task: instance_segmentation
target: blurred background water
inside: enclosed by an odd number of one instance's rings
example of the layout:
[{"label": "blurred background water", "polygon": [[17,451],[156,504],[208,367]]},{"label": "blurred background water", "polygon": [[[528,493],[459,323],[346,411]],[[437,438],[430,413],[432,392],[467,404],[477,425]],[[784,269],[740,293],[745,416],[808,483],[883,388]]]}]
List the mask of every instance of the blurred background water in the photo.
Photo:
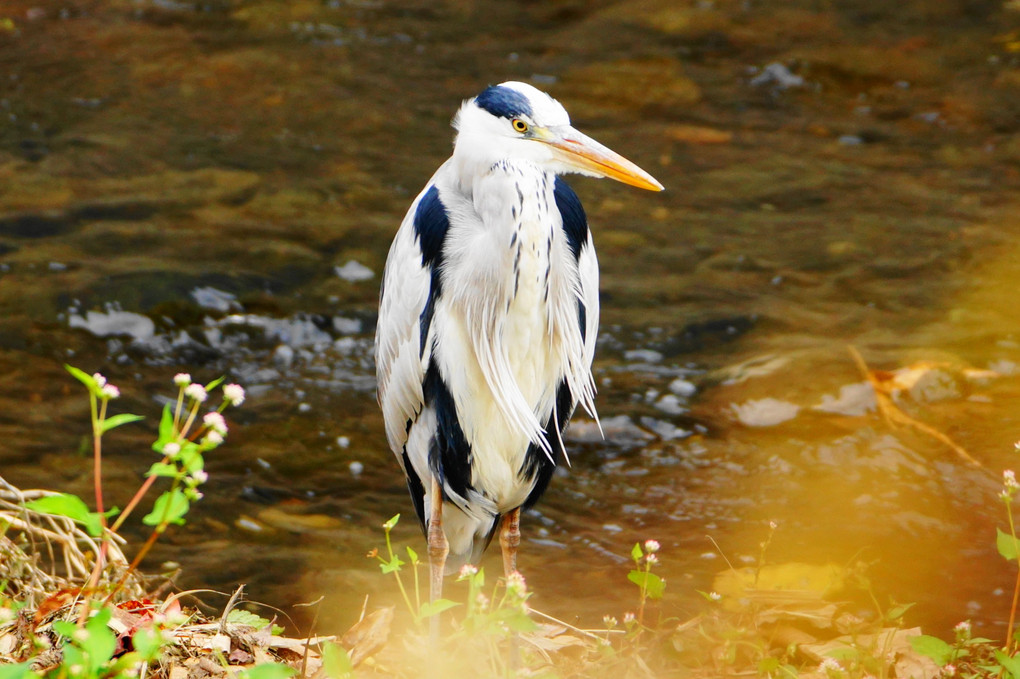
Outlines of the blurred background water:
[{"label": "blurred background water", "polygon": [[[356,619],[366,593],[377,604],[394,595],[365,553],[381,543],[381,523],[399,511],[398,543],[422,544],[375,402],[372,344],[379,280],[389,242],[412,198],[451,149],[450,120],[460,101],[503,79],[525,79],[561,99],[578,127],[646,168],[668,188],[658,196],[580,177],[570,181],[586,204],[602,266],[603,324],[595,366],[605,441],[580,417],[568,432],[573,467],[558,476],[542,504],[524,517],[521,565],[544,611],[592,623],[631,604],[624,557],[637,540],[660,539],[669,615],[689,616],[725,564],[708,535],[735,566],[754,561],[770,520],[778,522],[767,560],[868,564],[879,598],[918,602],[907,621],[938,631],[971,617],[983,635],[1001,638],[1013,581],[995,549],[993,528],[1006,525],[997,495],[1001,470],[1015,465],[1020,361],[1018,186],[1020,182],[1020,6],[999,0],[621,0],[540,2],[293,0],[5,0],[0,18],[0,471],[15,484],[88,494],[87,403],[61,364],[105,373],[125,393],[115,409],[145,414],[153,426],[178,370],[205,380],[223,375],[248,387],[249,401],[231,414],[229,443],[209,458],[206,496],[183,529],[171,531],[148,563],[179,562],[181,587],[247,584],[250,597],[282,607],[327,595],[319,626],[337,630]],[[983,464],[976,470],[932,437],[884,422],[846,346],[855,346],[874,369],[928,366],[900,401],[911,415],[951,437]],[[105,449],[109,502],[123,506],[153,460],[145,428],[133,425],[111,435]]]}]

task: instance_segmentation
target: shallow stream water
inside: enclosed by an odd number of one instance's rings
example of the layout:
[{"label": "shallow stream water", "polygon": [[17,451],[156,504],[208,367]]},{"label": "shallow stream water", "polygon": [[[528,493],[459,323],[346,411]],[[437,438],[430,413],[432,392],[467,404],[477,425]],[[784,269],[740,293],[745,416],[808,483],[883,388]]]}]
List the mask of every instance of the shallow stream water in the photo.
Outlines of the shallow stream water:
[{"label": "shallow stream water", "polygon": [[[595,368],[605,440],[581,417],[568,432],[572,462],[537,508],[524,516],[521,565],[543,610],[591,625],[634,604],[625,576],[629,546],[648,537],[660,540],[669,615],[698,611],[717,571],[754,562],[771,520],[777,523],[767,562],[867,563],[879,598],[918,602],[908,622],[939,631],[970,617],[986,636],[1002,637],[1012,586],[1011,570],[995,551],[994,528],[1007,525],[996,493],[1020,435],[1020,200],[1020,14],[1013,3],[981,0],[476,2],[297,0],[6,0],[0,17],[0,471],[18,486],[66,489],[88,497],[87,402],[61,364],[105,373],[124,393],[116,408],[155,418],[178,370],[206,379],[223,375],[248,387],[249,401],[231,415],[229,442],[209,460],[206,496],[185,527],[169,534],[149,563],[180,562],[179,586],[229,589],[244,581],[250,596],[308,620],[293,604],[327,595],[319,625],[340,630],[358,617],[364,595],[381,604],[395,595],[365,552],[382,544],[381,523],[400,511],[397,542],[422,547],[374,398],[372,343],[379,279],[389,242],[413,196],[450,151],[452,115],[461,100],[503,79],[526,79],[561,99],[577,126],[651,171],[668,189],[657,196],[607,181],[571,180],[586,206],[601,260],[603,321]],[[846,347],[852,346],[877,370],[936,365],[899,401],[911,416],[951,438],[982,463],[979,470],[918,429],[889,426]],[[109,501],[123,505],[153,460],[145,428],[120,429],[105,445]]]}]

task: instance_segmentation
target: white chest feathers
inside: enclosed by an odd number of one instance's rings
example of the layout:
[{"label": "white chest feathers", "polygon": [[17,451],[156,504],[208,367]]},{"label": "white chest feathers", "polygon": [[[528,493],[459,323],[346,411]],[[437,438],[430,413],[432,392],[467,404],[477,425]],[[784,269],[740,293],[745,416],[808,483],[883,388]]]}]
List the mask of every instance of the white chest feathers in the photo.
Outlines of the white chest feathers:
[{"label": "white chest feathers", "polygon": [[544,431],[553,410],[557,389],[583,350],[577,318],[578,288],[577,265],[567,243],[554,195],[554,176],[508,163],[495,166],[491,172],[475,183],[468,208],[466,195],[463,203],[449,205],[451,218],[443,290],[446,301],[434,320],[441,325],[435,356],[456,400],[458,419],[472,450],[472,485],[485,490],[499,507],[518,507],[531,487],[519,477],[529,445],[534,444],[550,456],[557,434]]}]

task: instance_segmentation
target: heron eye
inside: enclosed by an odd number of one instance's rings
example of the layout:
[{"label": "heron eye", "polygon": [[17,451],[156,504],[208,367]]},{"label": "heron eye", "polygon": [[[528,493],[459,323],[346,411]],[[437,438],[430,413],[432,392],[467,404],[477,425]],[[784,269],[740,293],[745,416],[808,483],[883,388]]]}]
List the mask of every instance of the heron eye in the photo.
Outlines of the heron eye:
[{"label": "heron eye", "polygon": [[524,133],[528,131],[529,127],[528,123],[523,120],[518,118],[512,120],[512,125],[515,130],[520,133]]}]

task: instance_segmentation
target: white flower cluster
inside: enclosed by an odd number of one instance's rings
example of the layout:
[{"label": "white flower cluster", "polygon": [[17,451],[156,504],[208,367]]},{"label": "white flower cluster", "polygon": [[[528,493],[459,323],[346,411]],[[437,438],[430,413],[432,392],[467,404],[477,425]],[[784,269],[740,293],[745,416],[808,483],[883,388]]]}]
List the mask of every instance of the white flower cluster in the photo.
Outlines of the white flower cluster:
[{"label": "white flower cluster", "polygon": [[94,373],[92,376],[96,383],[99,389],[99,397],[105,400],[110,400],[119,398],[120,394],[120,390],[116,386],[109,384],[105,376],[99,373]]}]

